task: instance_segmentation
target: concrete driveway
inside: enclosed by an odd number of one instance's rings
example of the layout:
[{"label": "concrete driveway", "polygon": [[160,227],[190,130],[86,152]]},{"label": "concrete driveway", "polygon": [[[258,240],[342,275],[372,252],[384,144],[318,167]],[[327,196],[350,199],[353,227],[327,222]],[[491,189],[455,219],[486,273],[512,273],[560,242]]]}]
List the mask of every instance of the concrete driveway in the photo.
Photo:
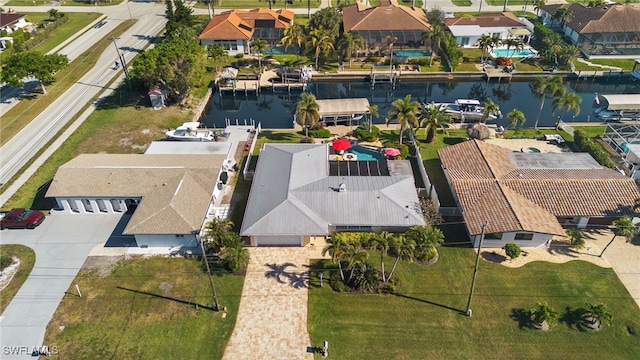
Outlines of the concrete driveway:
[{"label": "concrete driveway", "polygon": [[51,348],[56,344],[43,344],[46,328],[65,293],[69,288],[92,248],[108,240],[122,216],[113,214],[54,214],[47,217],[39,227],[33,230],[17,230],[7,229],[0,231],[0,244],[20,244],[28,246],[36,252],[36,262],[30,275],[0,318],[0,342],[2,346],[1,359],[24,358],[31,353],[32,348],[47,345]]}]

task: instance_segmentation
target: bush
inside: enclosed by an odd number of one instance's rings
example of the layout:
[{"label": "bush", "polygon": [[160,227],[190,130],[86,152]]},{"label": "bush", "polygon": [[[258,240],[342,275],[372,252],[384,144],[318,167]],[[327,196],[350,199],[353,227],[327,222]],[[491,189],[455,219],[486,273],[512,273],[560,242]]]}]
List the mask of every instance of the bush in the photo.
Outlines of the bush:
[{"label": "bush", "polygon": [[356,270],[353,280],[353,286],[356,290],[369,292],[374,290],[378,285],[379,281],[379,277],[378,270],[373,266],[367,263],[364,270],[360,269]]},{"label": "bush", "polygon": [[322,128],[318,129],[315,129],[309,130],[309,136],[315,138],[327,138],[331,137],[331,133],[328,129]]},{"label": "bush", "polygon": [[513,65],[513,61],[512,58],[504,57],[498,57],[496,60],[497,64],[500,66],[511,66]]},{"label": "bush", "polygon": [[239,53],[234,56],[236,59],[241,59],[245,56],[244,55],[243,53]]},{"label": "bush", "polygon": [[359,141],[373,142],[378,140],[381,132],[378,127],[374,126],[369,130],[369,122],[365,122],[354,130],[353,134]]},{"label": "bush", "polygon": [[402,144],[391,142],[387,142],[382,145],[385,147],[391,148],[395,148],[400,150],[400,155],[396,158],[400,160],[407,158],[409,154],[409,148],[406,144]]},{"label": "bush", "polygon": [[514,259],[520,256],[521,252],[521,250],[519,246],[515,243],[507,243],[505,246],[505,251],[507,255],[508,256],[512,259]]},{"label": "bush", "polygon": [[416,259],[420,261],[427,262],[433,259],[434,259],[437,254],[437,251],[435,247],[431,246],[423,249],[419,251],[416,251],[415,256]]},{"label": "bush", "polygon": [[589,138],[586,132],[582,130],[576,130],[574,133],[574,142],[580,151],[584,151],[589,153],[599,164],[605,167],[614,169],[616,167],[611,159],[608,154],[601,145]]},{"label": "bush", "polygon": [[300,139],[300,143],[313,143],[314,141],[313,137],[303,137]]},{"label": "bush", "polygon": [[13,260],[11,256],[9,255],[0,255],[0,271],[3,270],[9,266],[13,263]]},{"label": "bush", "polygon": [[350,289],[341,279],[339,271],[334,271],[331,275],[329,280],[329,284],[333,291],[340,293],[341,292],[346,292],[350,291]]},{"label": "bush", "polygon": [[376,56],[370,56],[365,59],[364,62],[371,63],[379,63],[381,60],[381,58]]},{"label": "bush", "polygon": [[421,58],[413,58],[408,60],[407,63],[411,65],[417,65],[424,66],[428,66],[430,62],[429,58],[423,57]]}]

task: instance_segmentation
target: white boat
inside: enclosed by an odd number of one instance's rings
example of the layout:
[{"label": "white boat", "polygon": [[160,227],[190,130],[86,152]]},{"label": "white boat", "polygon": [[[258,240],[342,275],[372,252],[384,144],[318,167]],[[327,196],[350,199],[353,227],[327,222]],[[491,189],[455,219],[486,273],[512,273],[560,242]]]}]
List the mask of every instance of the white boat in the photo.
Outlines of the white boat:
[{"label": "white boat", "polygon": [[182,124],[183,125],[175,129],[166,131],[165,133],[168,138],[172,140],[185,141],[212,141],[216,140],[218,136],[216,132],[211,129],[203,128],[201,122],[186,122]]},{"label": "white boat", "polygon": [[[462,120],[482,120],[484,113],[484,108],[478,100],[472,99],[458,99],[453,103],[435,103],[442,109],[446,110],[446,112],[450,114],[453,119]],[[486,120],[494,120],[501,117],[502,115],[499,111],[495,114],[489,114]]]},{"label": "white boat", "polygon": [[640,94],[623,94],[621,95],[596,95],[596,101],[600,106],[594,109],[594,113],[596,117],[604,121],[638,120],[640,120]]}]

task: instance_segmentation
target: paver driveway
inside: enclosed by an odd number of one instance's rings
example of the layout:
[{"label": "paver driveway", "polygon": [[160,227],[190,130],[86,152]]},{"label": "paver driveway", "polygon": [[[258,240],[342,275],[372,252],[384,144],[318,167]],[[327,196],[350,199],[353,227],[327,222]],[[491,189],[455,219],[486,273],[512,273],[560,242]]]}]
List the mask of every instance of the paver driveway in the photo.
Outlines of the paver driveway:
[{"label": "paver driveway", "polygon": [[240,307],[234,331],[226,348],[223,359],[235,360],[241,359],[314,359],[313,354],[306,351],[311,345],[307,327],[308,297],[308,248],[266,248],[250,248],[251,259],[248,267],[241,298]]}]

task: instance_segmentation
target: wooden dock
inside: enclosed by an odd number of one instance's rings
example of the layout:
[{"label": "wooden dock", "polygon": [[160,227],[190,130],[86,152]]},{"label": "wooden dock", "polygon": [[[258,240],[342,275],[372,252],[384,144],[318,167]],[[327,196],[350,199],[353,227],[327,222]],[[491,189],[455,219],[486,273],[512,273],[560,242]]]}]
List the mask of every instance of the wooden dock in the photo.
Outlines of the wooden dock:
[{"label": "wooden dock", "polygon": [[244,80],[240,79],[235,80],[231,80],[229,84],[222,85],[218,83],[218,88],[221,93],[231,93],[234,95],[239,92],[246,95],[250,93],[258,93],[265,90],[275,92],[276,90],[280,90],[289,92],[294,91],[305,91],[307,84],[306,82],[285,80],[281,82],[273,82],[272,79],[280,79],[280,76],[274,70],[269,70],[262,73],[259,79]]}]

